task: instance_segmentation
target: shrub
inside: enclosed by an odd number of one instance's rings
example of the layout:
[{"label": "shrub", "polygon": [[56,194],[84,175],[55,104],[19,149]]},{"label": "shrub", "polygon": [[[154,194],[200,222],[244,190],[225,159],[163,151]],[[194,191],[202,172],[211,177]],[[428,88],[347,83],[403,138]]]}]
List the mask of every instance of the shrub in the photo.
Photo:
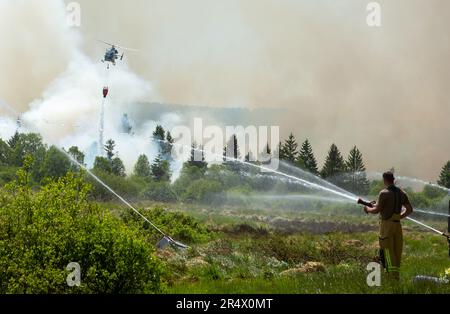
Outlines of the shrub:
[{"label": "shrub", "polygon": [[167,182],[149,182],[146,186],[145,190],[141,193],[141,197],[146,200],[150,200],[160,202],[173,202],[177,201],[177,196],[170,184]]},{"label": "shrub", "polygon": [[[198,242],[202,242],[210,238],[210,233],[199,221],[192,217],[180,212],[173,212],[167,211],[160,207],[157,207],[141,211],[150,221],[178,240],[186,242],[189,244]],[[122,218],[126,222],[131,223],[132,220],[137,223],[147,238],[150,231],[152,238],[150,241],[156,241],[161,237],[160,234],[155,232],[148,223],[145,222],[132,211],[122,212]]]},{"label": "shrub", "polygon": [[[106,184],[117,193],[123,197],[134,199],[138,196],[142,188],[142,184],[138,181],[131,178],[126,178],[109,173],[104,172],[100,171],[94,171],[97,176]],[[90,176],[86,175],[84,179],[92,185],[91,195],[97,200],[103,201],[107,201],[115,199],[116,197],[102,185]]]},{"label": "shrub", "polygon": [[189,202],[196,202],[194,201],[203,202],[209,202],[214,200],[214,195],[222,191],[222,186],[219,182],[212,180],[205,179],[201,179],[192,182],[183,194],[182,197],[183,200]]},{"label": "shrub", "polygon": [[[43,187],[41,191],[34,193],[29,186],[29,173],[23,170],[18,170],[18,180],[7,185],[6,192],[0,192],[0,293],[133,293],[156,292],[161,290],[160,276],[162,272],[160,263],[155,257],[152,247],[145,243],[146,239],[133,229],[126,227],[122,221],[88,200],[89,186],[82,179],[71,174]],[[81,286],[72,288],[67,285],[66,278],[69,273],[65,267],[71,262],[78,262],[81,267]]]}]

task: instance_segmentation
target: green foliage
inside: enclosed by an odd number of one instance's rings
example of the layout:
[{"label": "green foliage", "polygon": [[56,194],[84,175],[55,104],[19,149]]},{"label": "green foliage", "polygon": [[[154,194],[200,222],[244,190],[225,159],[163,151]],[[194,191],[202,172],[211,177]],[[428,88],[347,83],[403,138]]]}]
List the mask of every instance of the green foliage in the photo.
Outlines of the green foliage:
[{"label": "green foliage", "polygon": [[93,168],[94,172],[105,173],[112,173],[112,169],[111,164],[107,158],[98,156],[95,159]]},{"label": "green foliage", "polygon": [[312,147],[308,139],[306,139],[304,143],[302,145],[300,149],[297,163],[300,163],[303,169],[304,169],[310,172],[315,175],[318,175],[319,173],[316,159],[314,155]]},{"label": "green foliage", "polygon": [[[161,291],[161,265],[154,256],[152,247],[148,246],[144,237],[138,232],[125,226],[120,220],[98,206],[88,201],[89,186],[84,183],[81,177],[76,177],[72,174],[42,187],[41,191],[34,193],[29,186],[29,165],[25,164],[25,168],[18,171],[18,180],[10,183],[5,191],[0,191],[0,270],[0,293],[140,293]],[[69,274],[65,267],[71,262],[78,262],[81,267],[81,286],[72,288],[67,285],[66,278]]]},{"label": "green foliage", "polygon": [[342,184],[342,179],[338,177],[344,173],[346,169],[344,160],[339,150],[335,144],[332,144],[326,158],[325,163],[321,172],[322,177],[337,185]]},{"label": "green foliage", "polygon": [[170,167],[170,163],[166,160],[163,160],[161,154],[158,154],[153,163],[151,166],[151,171],[153,180],[158,181],[170,181],[171,173]]},{"label": "green foliage", "polygon": [[166,138],[166,142],[164,143],[163,148],[162,155],[163,155],[165,159],[170,161],[173,159],[172,156],[172,152],[174,140],[169,131],[167,131]]},{"label": "green foliage", "polygon": [[10,157],[9,165],[13,166],[22,167],[26,156],[29,155],[33,157],[32,174],[33,179],[37,182],[40,182],[43,177],[41,172],[44,159],[46,155],[46,147],[42,141],[42,137],[38,134],[33,133],[25,134],[16,133],[11,140],[8,142],[12,150]]},{"label": "green foliage", "polygon": [[174,202],[178,200],[176,194],[174,190],[168,182],[155,182],[151,181],[147,183],[146,182],[146,186],[143,192],[141,193],[141,197],[146,200],[150,200],[160,202]]},{"label": "green foliage", "polygon": [[0,187],[16,179],[16,175],[18,168],[16,167],[10,167],[0,166]]},{"label": "green foliage", "polygon": [[379,194],[384,188],[385,190],[385,186],[382,180],[375,180],[370,183],[370,187],[368,195],[374,197],[374,196],[378,197]]},{"label": "green foliage", "polygon": [[150,179],[151,177],[151,170],[149,161],[146,155],[144,154],[139,156],[134,168],[134,175],[137,177],[145,179]]},{"label": "green foliage", "polygon": [[47,152],[44,160],[42,166],[41,174],[43,178],[57,179],[66,175],[69,171],[71,167],[71,163],[68,157],[63,153],[55,146],[51,146]]},{"label": "green foliage", "polygon": [[[193,217],[178,211],[173,212],[171,211],[167,211],[160,207],[156,207],[149,210],[144,211],[144,213],[147,218],[158,226],[164,226],[164,230],[170,230],[170,234],[176,239],[189,244],[203,242],[209,239],[211,235],[205,226]],[[151,228],[148,224],[144,222],[145,227],[150,230]],[[133,212],[131,215],[136,216]]]},{"label": "green foliage", "polygon": [[448,161],[443,167],[442,169],[439,177],[438,184],[445,187],[450,189],[450,161]]},{"label": "green foliage", "polygon": [[422,192],[426,198],[434,200],[436,199],[440,199],[446,196],[448,193],[442,189],[431,185],[425,185]]},{"label": "green foliage", "polygon": [[165,132],[164,128],[160,125],[157,125],[154,132],[153,133],[153,137],[159,140],[165,140]]},{"label": "green foliage", "polygon": [[114,155],[115,155],[114,151],[115,145],[116,147],[114,140],[110,139],[108,139],[104,147],[105,153],[106,151],[108,161],[111,162],[112,162]]},{"label": "green foliage", "polygon": [[126,176],[125,169],[125,167],[122,161],[119,157],[116,157],[112,159],[111,164],[111,170],[113,174],[117,176],[124,177]]},{"label": "green foliage", "polygon": [[296,162],[298,154],[297,147],[298,149],[298,145],[295,138],[293,134],[291,133],[288,138],[283,145],[281,149],[281,153],[282,159],[280,156],[280,159],[284,160],[293,164]]},{"label": "green foliage", "polygon": [[[114,174],[101,171],[97,170],[92,171],[105,183],[110,187],[117,193],[123,197],[130,199],[135,199],[139,194],[143,187],[141,182],[135,179],[134,177],[128,178],[114,175]],[[102,185],[90,176],[87,174],[85,180],[92,184],[93,188],[92,189],[91,196],[100,201],[108,201],[116,199],[116,197]]]},{"label": "green foliage", "polygon": [[153,131],[153,136],[154,140],[156,140],[159,147],[159,153],[164,155],[166,143],[165,142],[165,132],[164,128],[160,125],[157,125],[154,132]]},{"label": "green foliage", "polygon": [[207,166],[207,164],[205,160],[204,152],[202,151],[202,147],[198,147],[194,142],[191,146],[191,151],[190,158],[187,162],[189,166],[194,166],[200,169],[206,170]]},{"label": "green foliage", "polygon": [[11,148],[10,147],[6,142],[1,139],[0,140],[0,166],[4,166],[9,165],[10,160],[12,152]]},{"label": "green foliage", "polygon": [[20,137],[20,134],[17,130],[12,137],[7,141],[7,143],[11,149],[14,149],[19,141]]},{"label": "green foliage", "polygon": [[226,168],[226,169],[237,172],[241,170],[241,163],[237,161],[237,160],[241,158],[241,156],[238,142],[237,137],[234,133],[228,141],[225,146],[223,150],[223,164]]},{"label": "green foliage", "polygon": [[426,197],[427,196],[422,193],[418,193],[410,192],[409,194],[408,192],[408,197],[413,207],[423,208],[427,208],[430,207],[431,201],[431,200]]},{"label": "green foliage", "polygon": [[182,200],[189,202],[210,202],[215,199],[216,194],[222,192],[222,184],[216,181],[208,179],[200,179],[192,182],[186,189],[182,195]]},{"label": "green foliage", "polygon": [[[81,152],[77,146],[73,146],[69,148],[68,153],[70,155],[80,164],[83,165],[85,165],[85,155],[82,151]],[[72,168],[74,171],[79,170],[79,167],[77,165],[73,165]]]},{"label": "green foliage", "polygon": [[345,181],[344,186],[350,191],[358,195],[366,195],[369,191],[370,187],[370,183],[366,176],[366,169],[364,164],[362,154],[355,145],[351,150],[348,157],[347,161],[345,162],[346,168]]}]

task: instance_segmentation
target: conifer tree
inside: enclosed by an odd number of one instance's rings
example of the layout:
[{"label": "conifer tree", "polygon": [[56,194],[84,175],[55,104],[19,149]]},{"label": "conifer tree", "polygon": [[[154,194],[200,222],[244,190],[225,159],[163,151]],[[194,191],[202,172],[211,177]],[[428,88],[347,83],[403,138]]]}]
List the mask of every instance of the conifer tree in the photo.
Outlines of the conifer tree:
[{"label": "conifer tree", "polygon": [[279,159],[284,160],[293,164],[297,160],[298,150],[297,152],[298,145],[295,138],[293,134],[291,133],[288,138],[283,145],[281,150],[283,158]]},{"label": "conifer tree", "polygon": [[174,141],[174,140],[169,131],[167,131],[166,138],[163,148],[163,157],[167,160],[172,161],[173,159],[172,152]]},{"label": "conifer tree", "polygon": [[450,189],[450,161],[448,161],[443,167],[440,174],[438,182],[438,184],[442,186]]},{"label": "conifer tree", "polygon": [[16,129],[16,131],[12,137],[7,141],[7,143],[11,149],[14,149],[20,138],[20,135],[18,131]]},{"label": "conifer tree", "polygon": [[113,174],[117,176],[124,177],[126,176],[125,167],[122,161],[119,157],[114,157],[111,162],[111,169]]},{"label": "conifer tree", "polygon": [[161,155],[162,154],[158,154],[151,166],[151,168],[152,178],[156,181],[170,181],[171,173],[170,169],[170,165],[168,161],[163,159]]},{"label": "conifer tree", "polygon": [[115,144],[114,140],[110,139],[109,139],[106,143],[104,147],[104,151],[105,150],[107,155],[107,159],[108,159],[111,164],[112,162],[112,160],[115,154],[114,153],[114,149],[116,144]]},{"label": "conifer tree", "polygon": [[204,151],[203,153],[202,147],[197,147],[196,143],[194,141],[191,146],[191,151],[190,158],[188,161],[188,165],[197,167],[198,168],[205,169],[207,168],[207,164],[205,160]]},{"label": "conifer tree", "polygon": [[[238,161],[241,158],[240,151],[238,144],[237,137],[236,135],[232,135],[224,148],[223,153],[224,158],[223,156],[224,165],[229,169],[235,171],[239,171],[240,169],[240,165]],[[232,160],[235,159],[237,160]]]},{"label": "conifer tree", "polygon": [[332,144],[329,151],[324,165],[321,172],[321,176],[326,179],[335,184],[342,185],[342,181],[340,180],[339,176],[344,173],[346,169],[344,160],[339,150],[335,144]]},{"label": "conifer tree", "polygon": [[355,145],[351,150],[349,154],[348,158],[346,162],[346,168],[347,172],[345,176],[345,184],[348,189],[354,193],[360,195],[366,195],[369,191],[370,187],[370,183],[366,176],[366,169],[364,164],[362,155],[358,148]]},{"label": "conifer tree", "polygon": [[143,154],[139,156],[137,161],[135,165],[133,174],[138,177],[143,178],[150,178],[151,176],[151,169],[149,161],[146,155],[144,154]]},{"label": "conifer tree", "polygon": [[160,125],[157,125],[154,132],[153,133],[153,142],[156,142],[159,148],[159,153],[160,153],[164,154],[166,149],[166,142],[165,144],[166,137],[164,128]]},{"label": "conifer tree", "polygon": [[313,152],[312,147],[308,139],[306,139],[304,143],[302,145],[300,149],[298,160],[300,163],[304,168],[306,170],[310,172],[315,175],[319,175],[319,172],[316,159]]}]

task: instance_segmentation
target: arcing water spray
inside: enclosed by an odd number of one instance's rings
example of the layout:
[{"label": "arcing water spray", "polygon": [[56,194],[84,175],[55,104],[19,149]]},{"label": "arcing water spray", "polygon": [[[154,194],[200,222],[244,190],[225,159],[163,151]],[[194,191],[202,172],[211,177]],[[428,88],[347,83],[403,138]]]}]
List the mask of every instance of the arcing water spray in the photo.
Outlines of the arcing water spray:
[{"label": "arcing water spray", "polygon": [[[344,192],[334,190],[334,189],[322,186],[316,183],[311,182],[276,170],[260,165],[245,161],[235,158],[224,155],[226,156],[222,156],[224,160],[238,162],[244,165],[257,168],[266,172],[271,172],[284,177],[303,183],[306,185],[316,189],[331,193],[361,205],[367,206],[372,208],[374,204],[363,200],[352,193],[348,191]],[[406,218],[410,221],[421,226],[426,228],[434,232],[447,238],[448,241],[450,241],[450,236],[446,233],[438,230],[426,224],[406,216]],[[183,147],[185,149],[192,149],[192,147],[188,147],[184,145],[176,143],[171,144]],[[166,143],[166,141],[152,137],[149,138],[153,140],[159,142]],[[194,147],[193,149],[203,153],[207,153],[204,149]],[[217,153],[215,157],[218,157]]]},{"label": "arcing water spray", "polygon": [[[137,214],[145,221],[151,225],[155,230],[163,236],[163,239],[158,242],[157,245],[158,248],[162,249],[170,245],[175,248],[184,249],[188,248],[188,246],[171,238],[169,235],[164,232],[147,218],[134,207],[130,203],[117,193],[110,187],[93,173],[85,166],[79,162],[63,149],[56,147],[59,151],[69,158],[69,160],[88,173],[91,177],[105,188],[111,193],[115,196],[124,204],[132,210]],[[10,109],[14,111],[11,107]]]}]

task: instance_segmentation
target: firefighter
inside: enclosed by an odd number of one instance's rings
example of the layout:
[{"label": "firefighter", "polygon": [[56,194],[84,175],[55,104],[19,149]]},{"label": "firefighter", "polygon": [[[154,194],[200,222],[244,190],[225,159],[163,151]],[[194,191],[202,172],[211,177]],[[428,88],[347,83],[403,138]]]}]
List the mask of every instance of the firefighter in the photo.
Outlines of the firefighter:
[{"label": "firefighter", "polygon": [[373,202],[373,207],[365,206],[364,211],[368,214],[379,214],[380,221],[379,236],[379,260],[387,272],[389,276],[396,280],[399,280],[400,268],[403,245],[403,240],[402,229],[400,221],[411,214],[413,210],[406,193],[394,184],[395,180],[393,172],[389,171],[382,174],[385,187],[380,193],[377,202]]}]

